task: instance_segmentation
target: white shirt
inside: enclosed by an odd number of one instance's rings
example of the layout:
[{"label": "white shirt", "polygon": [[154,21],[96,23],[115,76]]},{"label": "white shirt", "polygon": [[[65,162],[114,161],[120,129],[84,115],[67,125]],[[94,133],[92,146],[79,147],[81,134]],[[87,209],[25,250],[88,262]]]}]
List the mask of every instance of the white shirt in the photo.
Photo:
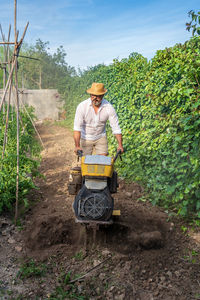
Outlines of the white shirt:
[{"label": "white shirt", "polygon": [[74,131],[81,131],[81,138],[88,140],[96,140],[106,135],[106,121],[109,120],[110,125],[112,129],[113,134],[121,134],[121,130],[119,126],[118,119],[117,115],[114,108],[107,100],[103,99],[97,113],[95,111],[92,105],[92,101],[89,97],[88,99],[80,103],[77,107],[74,122]]}]

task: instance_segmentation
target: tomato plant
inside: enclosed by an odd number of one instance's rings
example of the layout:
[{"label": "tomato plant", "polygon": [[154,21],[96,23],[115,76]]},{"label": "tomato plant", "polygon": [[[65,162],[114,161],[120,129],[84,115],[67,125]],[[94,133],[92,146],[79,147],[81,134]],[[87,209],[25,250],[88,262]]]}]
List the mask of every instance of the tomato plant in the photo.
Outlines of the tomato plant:
[{"label": "tomato plant", "polygon": [[[19,199],[26,205],[28,204],[26,196],[29,190],[35,187],[33,181],[34,177],[39,175],[38,168],[39,163],[38,156],[40,148],[35,138],[34,130],[31,123],[30,119],[25,112],[21,111],[20,134],[20,147],[19,152],[20,156],[19,175]],[[0,213],[4,210],[12,210],[12,205],[16,198],[16,175],[17,171],[16,136],[16,114],[12,110],[8,126],[7,143],[4,155],[2,160],[1,158],[0,169]],[[1,113],[0,120],[0,150],[1,156],[3,151],[3,145],[5,129],[5,116]],[[33,108],[27,108],[32,118],[34,118],[33,112]]]}]

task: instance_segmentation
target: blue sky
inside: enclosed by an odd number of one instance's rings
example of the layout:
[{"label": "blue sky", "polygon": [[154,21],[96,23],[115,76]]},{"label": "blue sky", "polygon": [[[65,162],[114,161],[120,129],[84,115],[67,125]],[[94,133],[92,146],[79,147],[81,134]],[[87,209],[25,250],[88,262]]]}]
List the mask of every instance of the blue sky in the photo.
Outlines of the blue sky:
[{"label": "blue sky", "polygon": [[[29,27],[25,39],[26,43],[33,44],[39,38],[45,42],[50,41],[50,51],[53,52],[62,44],[67,54],[66,60],[69,65],[76,67],[84,68],[101,63],[110,64],[115,57],[120,59],[126,57],[132,52],[138,52],[146,57],[150,59],[154,56],[157,50],[172,46],[178,43],[182,43],[190,38],[191,34],[185,30],[185,24],[189,19],[187,14],[191,9],[196,11],[200,9],[200,2],[196,0],[168,0],[164,1],[154,0],[149,1],[145,0],[136,1],[126,0],[56,0],[17,0],[17,26],[21,35],[26,24],[29,20]],[[7,35],[9,23],[13,30],[14,0],[0,0],[0,22],[3,28],[4,34]]]}]

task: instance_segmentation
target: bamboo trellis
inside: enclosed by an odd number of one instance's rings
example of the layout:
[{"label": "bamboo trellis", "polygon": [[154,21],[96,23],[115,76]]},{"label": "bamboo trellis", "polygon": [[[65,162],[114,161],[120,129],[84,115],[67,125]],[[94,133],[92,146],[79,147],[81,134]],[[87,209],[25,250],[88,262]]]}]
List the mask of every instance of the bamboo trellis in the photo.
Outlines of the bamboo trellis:
[{"label": "bamboo trellis", "polygon": [[[2,97],[0,100],[0,113],[3,112],[3,116],[6,115],[3,120],[5,123],[5,129],[3,142],[2,159],[3,160],[5,152],[7,141],[8,124],[9,122],[10,110],[14,105],[16,113],[16,126],[17,130],[16,135],[17,139],[16,152],[17,159],[16,164],[16,191],[15,214],[15,226],[18,218],[19,190],[19,171],[20,159],[19,155],[20,137],[20,122],[23,127],[22,121],[20,115],[19,102],[18,79],[18,74],[17,69],[19,53],[29,24],[28,21],[25,27],[21,39],[18,39],[19,35],[19,31],[17,29],[17,0],[14,0],[14,42],[10,42],[11,28],[10,24],[9,27],[7,41],[3,31],[0,23],[0,29],[2,41],[0,43],[3,47],[4,61],[0,60],[0,66],[3,70],[3,92]],[[30,119],[43,147],[45,146],[42,141],[38,131],[33,121],[24,105],[24,108]],[[11,105],[11,94],[13,94],[13,90],[15,92],[14,103],[15,104]],[[14,49],[11,56],[10,46],[14,47]],[[7,97],[7,111],[5,112],[6,105],[5,104]]]}]

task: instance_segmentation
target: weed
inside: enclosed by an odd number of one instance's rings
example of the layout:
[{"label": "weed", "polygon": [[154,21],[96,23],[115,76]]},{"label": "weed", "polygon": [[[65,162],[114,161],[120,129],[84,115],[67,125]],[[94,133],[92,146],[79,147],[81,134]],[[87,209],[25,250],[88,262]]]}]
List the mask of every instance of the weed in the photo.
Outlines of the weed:
[{"label": "weed", "polygon": [[66,274],[63,272],[61,273],[58,279],[58,282],[61,283],[65,284],[66,286],[68,284],[71,278],[71,271],[70,271]]},{"label": "weed", "polygon": [[147,200],[145,196],[143,196],[139,198],[138,201],[146,202]]},{"label": "weed", "polygon": [[199,254],[196,250],[192,249],[190,253],[189,249],[188,252],[189,252],[187,256],[186,254],[184,257],[184,259],[191,263],[195,264],[199,262],[198,258]]},{"label": "weed", "polygon": [[22,279],[31,277],[36,276],[41,276],[45,275],[46,271],[46,265],[44,264],[36,264],[36,262],[35,261],[31,259],[31,260],[23,264],[22,265],[18,273],[17,272],[17,277]]},{"label": "weed", "polygon": [[[68,299],[81,300],[85,300],[89,299],[88,297],[81,295],[80,294],[76,287],[72,284],[70,284],[71,274],[70,270],[67,274],[62,273],[60,277],[59,278],[60,285],[56,287],[55,291],[52,294],[48,295],[48,299],[53,300],[61,300]],[[79,278],[81,275],[78,274],[73,277],[75,278]]]},{"label": "weed", "polygon": [[55,292],[54,292],[50,295],[49,295],[48,299],[53,300],[63,300],[68,299],[81,300],[85,300],[90,298],[84,296],[78,295],[76,291],[74,286],[70,286],[70,288],[69,290],[65,290],[65,288],[61,285],[62,286],[57,286]]},{"label": "weed", "polygon": [[8,290],[7,293],[8,295],[12,295],[13,293],[13,291],[12,290]]},{"label": "weed", "polygon": [[175,212],[171,211],[170,212],[167,208],[165,211],[165,213],[168,215],[167,222],[171,221],[170,220],[170,218],[175,216],[177,214]]},{"label": "weed", "polygon": [[200,227],[200,220],[198,219],[199,220],[194,220],[194,224],[198,227]]},{"label": "weed", "polygon": [[188,228],[187,227],[182,225],[181,228],[182,232],[185,233],[187,232]]},{"label": "weed", "polygon": [[[21,221],[22,220],[18,218],[16,222],[16,226],[18,227],[16,227],[18,231],[22,231],[23,230],[23,226]],[[13,225],[14,223],[14,218],[13,220]]]},{"label": "weed", "polygon": [[104,288],[106,291],[109,287],[109,283],[107,281],[104,286]]},{"label": "weed", "polygon": [[70,280],[71,274],[71,272],[69,272],[65,275],[64,280],[64,284],[68,284]]},{"label": "weed", "polygon": [[193,249],[191,252],[192,256],[198,256],[200,254],[198,252]]},{"label": "weed", "polygon": [[108,266],[104,266],[104,268],[103,268],[105,272],[108,271]]},{"label": "weed", "polygon": [[78,252],[72,257],[79,261],[82,261],[84,259],[84,255],[82,251],[80,251]]}]

